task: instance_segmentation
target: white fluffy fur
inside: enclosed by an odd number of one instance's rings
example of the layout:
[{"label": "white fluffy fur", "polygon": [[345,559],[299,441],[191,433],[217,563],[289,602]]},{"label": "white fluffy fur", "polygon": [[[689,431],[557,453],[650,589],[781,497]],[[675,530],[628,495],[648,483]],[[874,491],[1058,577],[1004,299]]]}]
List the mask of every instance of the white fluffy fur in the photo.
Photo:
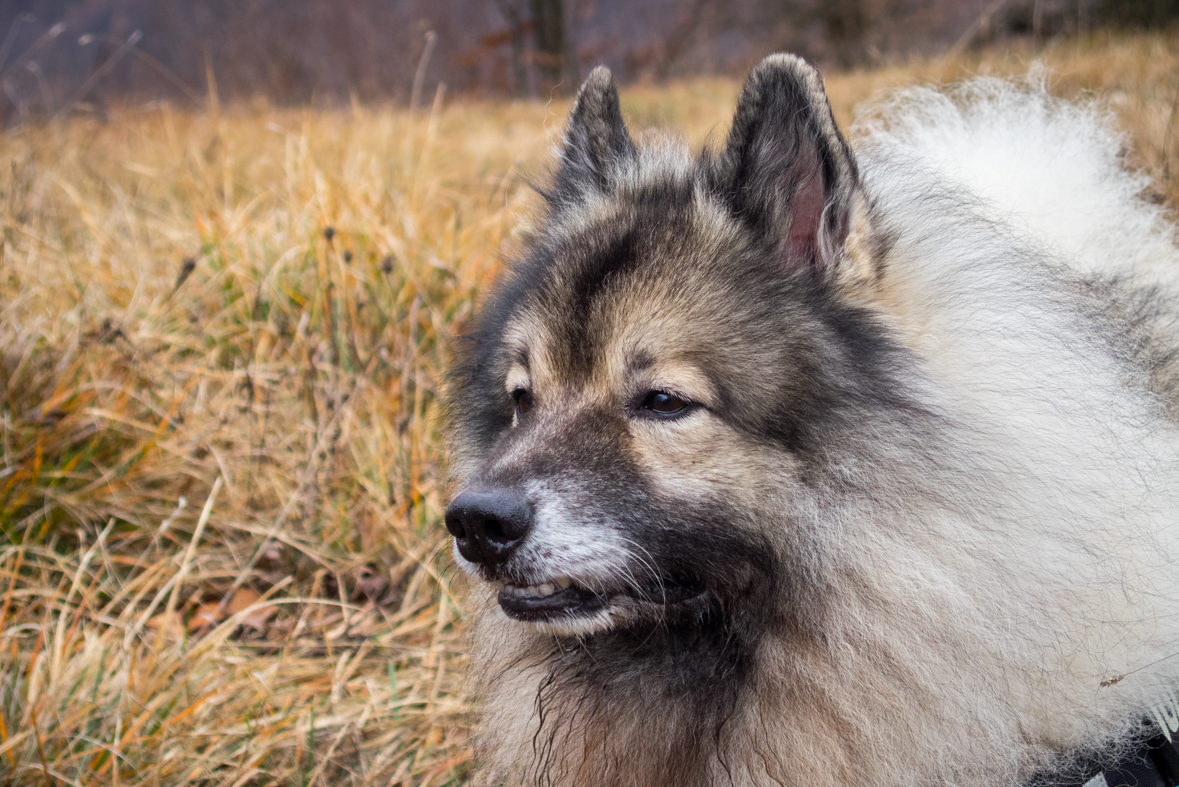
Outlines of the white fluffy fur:
[{"label": "white fluffy fur", "polygon": [[855,131],[866,142],[899,147],[934,169],[942,178],[955,182],[991,203],[992,215],[1050,245],[1063,261],[1082,274],[1146,275],[1174,289],[1178,275],[1173,225],[1168,222],[1163,208],[1139,199],[1149,180],[1124,168],[1122,157],[1127,141],[1115,129],[1115,117],[1098,103],[1075,104],[1046,97],[1047,74],[1036,67],[1021,87],[998,79],[977,79],[962,85],[948,95],[926,87],[905,91],[864,114]]},{"label": "white fluffy fur", "polygon": [[[983,78],[947,94],[928,89],[909,90],[890,101],[856,128],[857,155],[882,231],[895,233],[896,243],[886,260],[886,310],[898,319],[929,376],[928,395],[963,425],[960,435],[980,457],[974,485],[955,467],[948,478],[960,496],[955,509],[931,516],[899,508],[911,561],[896,544],[858,559],[867,575],[894,575],[881,597],[913,605],[918,632],[945,626],[946,661],[908,664],[928,682],[961,692],[943,711],[961,702],[978,760],[964,759],[955,770],[976,771],[984,784],[1026,776],[1028,764],[1057,751],[1115,743],[1179,677],[1179,522],[1179,434],[1164,402],[1151,395],[1103,333],[1112,327],[1068,308],[1072,275],[1129,286],[1159,287],[1171,311],[1158,319],[1164,330],[1173,324],[1179,296],[1179,253],[1162,210],[1139,197],[1146,180],[1122,169],[1120,137],[1101,108],[1049,99],[1040,85],[1022,86]],[[898,773],[913,768],[912,759],[973,745],[950,727],[929,731],[928,750],[902,753]],[[916,522],[941,525],[936,531],[912,532]],[[952,651],[972,641],[980,643],[976,654]]]}]

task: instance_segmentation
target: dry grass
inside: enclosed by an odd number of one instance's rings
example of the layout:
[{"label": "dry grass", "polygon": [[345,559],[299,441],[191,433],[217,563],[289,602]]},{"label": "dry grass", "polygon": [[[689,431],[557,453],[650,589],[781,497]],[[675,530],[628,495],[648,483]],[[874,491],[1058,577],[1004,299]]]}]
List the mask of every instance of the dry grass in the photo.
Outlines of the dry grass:
[{"label": "dry grass", "polygon": [[[445,337],[463,318],[532,204],[525,175],[542,171],[566,106],[439,103],[420,114],[363,107],[327,112],[243,108],[193,115],[160,107],[124,111],[104,126],[84,120],[7,132],[0,140],[0,780],[15,785],[347,784],[438,785],[463,782],[468,766],[463,606],[439,521],[446,497],[438,399]],[[1110,98],[1167,198],[1179,200],[1179,41],[1175,35],[1062,44],[1046,55],[1062,95],[1095,91]],[[623,106],[634,126],[676,126],[694,141],[723,133],[738,86],[727,80],[628,90]],[[837,76],[829,82],[836,113],[846,122],[853,104],[880,88],[983,71],[1022,72],[1029,58],[1011,51]]]}]

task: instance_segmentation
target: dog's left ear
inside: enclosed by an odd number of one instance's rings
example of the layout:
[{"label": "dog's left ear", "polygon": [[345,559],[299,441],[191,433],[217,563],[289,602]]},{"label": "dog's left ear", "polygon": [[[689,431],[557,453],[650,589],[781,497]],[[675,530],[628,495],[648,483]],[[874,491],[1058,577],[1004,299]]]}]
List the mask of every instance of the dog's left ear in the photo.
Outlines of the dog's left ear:
[{"label": "dog's left ear", "polygon": [[819,73],[796,55],[778,54],[766,58],[752,71],[743,88],[730,134],[714,175],[719,192],[740,218],[751,223],[758,231],[778,239],[782,263],[790,270],[810,269],[822,275],[832,273],[840,258],[850,227],[853,202],[860,187],[857,168],[851,150],[836,126]]},{"label": "dog's left ear", "polygon": [[610,71],[603,66],[597,66],[580,88],[566,128],[561,159],[556,178],[556,193],[550,196],[559,203],[580,202],[589,191],[607,192],[620,166],[636,155],[636,149],[626,129],[620,109],[618,92]]}]

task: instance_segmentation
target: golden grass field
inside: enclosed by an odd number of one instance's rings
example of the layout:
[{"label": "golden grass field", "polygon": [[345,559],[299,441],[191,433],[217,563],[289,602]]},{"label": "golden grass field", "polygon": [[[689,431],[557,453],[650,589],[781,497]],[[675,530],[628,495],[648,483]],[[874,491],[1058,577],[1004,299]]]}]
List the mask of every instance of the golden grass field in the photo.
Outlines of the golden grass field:
[{"label": "golden grass field", "polygon": [[[83,118],[6,131],[0,140],[0,785],[445,785],[465,782],[471,709],[464,697],[464,585],[453,569],[441,519],[447,497],[440,403],[446,344],[536,208],[529,181],[543,176],[568,107],[567,102],[510,104],[444,99],[416,112],[368,106],[323,110],[214,105],[197,114],[160,105],[120,109],[105,122]],[[1159,198],[1179,205],[1179,33],[1062,42],[1043,54],[1056,93],[1108,101],[1132,139],[1131,160],[1154,175]],[[671,127],[694,143],[724,135],[739,83],[709,80],[625,90],[622,104],[633,128]],[[1022,73],[1033,58],[1028,51],[989,51],[828,78],[835,113],[846,127],[855,104],[885,88],[980,73]]]}]

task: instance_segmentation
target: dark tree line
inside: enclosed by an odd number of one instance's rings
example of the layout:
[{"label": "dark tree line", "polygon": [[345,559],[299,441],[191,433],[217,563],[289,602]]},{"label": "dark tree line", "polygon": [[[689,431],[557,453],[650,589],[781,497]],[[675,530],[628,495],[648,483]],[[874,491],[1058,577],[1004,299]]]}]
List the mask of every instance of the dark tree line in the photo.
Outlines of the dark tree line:
[{"label": "dark tree line", "polygon": [[848,68],[917,53],[931,54],[1017,35],[1045,38],[1078,33],[1097,25],[1162,26],[1179,21],[1179,0],[449,0],[0,0],[0,121],[54,115],[83,108],[99,111],[109,102],[161,98],[185,102],[202,102],[214,88],[224,101],[266,97],[275,102],[408,101],[415,86],[425,100],[442,81],[454,93],[545,98],[571,91],[591,66],[606,63],[621,80],[671,78],[703,73],[740,73],[770,51],[792,50],[828,68]]},{"label": "dark tree line", "polygon": [[575,48],[576,34],[570,27],[571,21],[566,0],[493,0],[507,24],[507,35],[510,46],[511,92],[516,97],[546,95],[555,92],[569,92],[570,86],[579,83],[579,70]]}]

